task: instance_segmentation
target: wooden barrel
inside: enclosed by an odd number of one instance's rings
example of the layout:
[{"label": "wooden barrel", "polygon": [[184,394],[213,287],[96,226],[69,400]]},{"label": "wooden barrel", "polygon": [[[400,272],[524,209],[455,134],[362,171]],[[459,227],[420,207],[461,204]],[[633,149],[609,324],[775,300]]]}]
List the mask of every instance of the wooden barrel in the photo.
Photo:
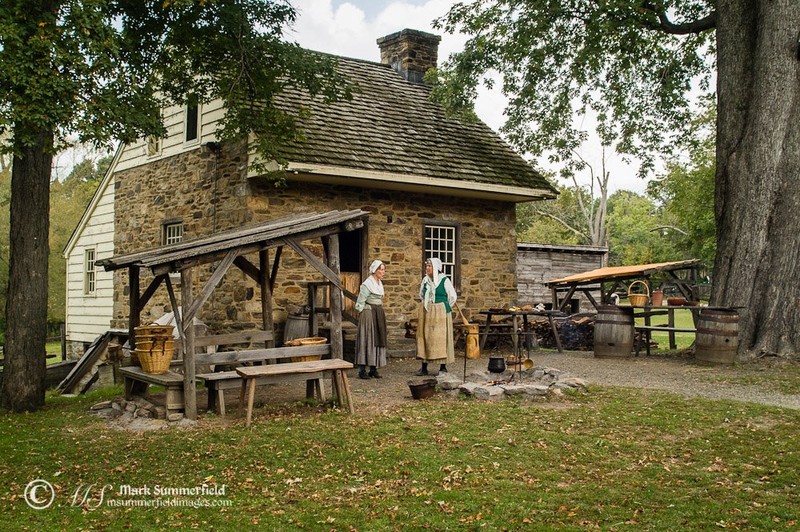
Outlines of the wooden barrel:
[{"label": "wooden barrel", "polygon": [[309,324],[309,315],[289,315],[285,324],[284,337],[284,344],[289,341],[299,338],[310,337]]},{"label": "wooden barrel", "polygon": [[698,361],[723,364],[731,364],[735,362],[736,353],[738,349],[738,327],[739,317],[736,310],[702,309],[699,314],[697,322],[695,357]]},{"label": "wooden barrel", "polygon": [[480,359],[479,330],[479,324],[469,324],[465,326],[467,331],[466,340],[466,355],[467,359]]},{"label": "wooden barrel", "polygon": [[634,335],[634,326],[633,309],[620,307],[612,305],[598,307],[598,313],[595,320],[594,333],[594,357],[630,357],[633,349]]}]

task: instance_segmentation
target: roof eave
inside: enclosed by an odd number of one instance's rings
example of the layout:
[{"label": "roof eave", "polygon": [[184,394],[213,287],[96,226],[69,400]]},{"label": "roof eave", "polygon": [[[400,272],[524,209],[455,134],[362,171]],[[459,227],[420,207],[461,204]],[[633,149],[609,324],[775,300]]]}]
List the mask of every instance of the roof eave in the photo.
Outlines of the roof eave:
[{"label": "roof eave", "polygon": [[310,163],[289,162],[287,168],[287,180],[291,181],[361,187],[368,186],[372,188],[429,194],[519,203],[540,200],[556,199],[556,194],[546,188],[531,188],[453,179],[447,179],[416,175],[382,172]]}]

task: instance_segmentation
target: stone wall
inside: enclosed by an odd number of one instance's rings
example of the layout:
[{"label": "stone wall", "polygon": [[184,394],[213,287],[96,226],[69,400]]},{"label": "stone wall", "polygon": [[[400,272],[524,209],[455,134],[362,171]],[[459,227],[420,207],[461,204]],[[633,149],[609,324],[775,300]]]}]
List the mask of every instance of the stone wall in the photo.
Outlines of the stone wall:
[{"label": "stone wall", "polygon": [[[246,180],[243,152],[224,148],[218,156],[205,148],[123,172],[116,176],[117,193],[115,246],[117,254],[154,248],[160,245],[163,221],[181,219],[185,225],[184,238],[190,239],[233,227],[261,222],[294,213],[360,209],[371,212],[366,228],[369,246],[362,267],[377,257],[386,263],[386,308],[390,331],[389,351],[395,354],[413,354],[413,342],[404,338],[406,321],[416,317],[418,302],[417,294],[423,273],[422,255],[423,229],[426,222],[458,223],[461,237],[459,303],[466,314],[477,318],[479,309],[517,303],[515,209],[514,204],[338,186],[293,182],[282,188],[264,179]],[[205,306],[200,317],[215,332],[260,326],[262,320],[258,286],[234,266]],[[285,322],[290,308],[307,304],[306,283],[325,280],[289,247],[283,249],[275,287],[272,319],[277,325]],[[127,326],[129,295],[127,271],[117,271],[115,277],[115,327]],[[142,323],[153,320],[170,310],[166,290],[160,289],[142,313]],[[209,267],[195,268],[195,294],[199,291],[213,270]],[[304,244],[321,258],[322,252],[320,241],[308,241]],[[153,278],[144,272],[139,285],[143,291]],[[258,256],[251,256],[251,262],[258,264]],[[270,249],[270,261],[276,253]]]}]

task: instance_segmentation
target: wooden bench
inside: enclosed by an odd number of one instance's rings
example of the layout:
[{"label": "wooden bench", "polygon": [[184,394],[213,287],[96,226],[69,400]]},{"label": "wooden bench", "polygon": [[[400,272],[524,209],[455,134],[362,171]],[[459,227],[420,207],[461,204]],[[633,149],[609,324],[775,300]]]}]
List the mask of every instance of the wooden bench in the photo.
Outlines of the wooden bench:
[{"label": "wooden bench", "polygon": [[[225,407],[224,394],[225,390],[239,388],[242,381],[234,369],[239,366],[257,364],[275,364],[280,361],[297,357],[316,356],[323,357],[330,356],[330,344],[278,348],[266,347],[255,347],[254,344],[271,342],[274,338],[272,331],[247,330],[232,333],[199,337],[195,338],[195,347],[206,348],[208,352],[194,354],[195,368],[212,367],[213,371],[197,373],[196,378],[204,383],[208,391],[208,411],[217,411],[221,416],[225,416]],[[130,367],[123,370],[126,386],[126,396],[139,395],[146,395],[148,384],[162,385],[167,389],[168,399],[168,411],[179,411],[183,409],[183,375],[172,371],[162,375],[153,375],[146,373],[137,367]],[[316,395],[323,399],[324,391],[320,379],[307,378],[306,396],[311,397]],[[173,368],[183,365],[183,360],[175,360],[170,364]],[[274,379],[261,379],[258,383],[278,382]],[[294,380],[288,377],[282,380]],[[219,370],[226,367],[231,369]]]},{"label": "wooden bench", "polygon": [[244,404],[246,394],[247,395],[246,426],[251,425],[255,388],[259,381],[270,382],[270,379],[277,379],[282,382],[288,377],[292,376],[320,382],[325,373],[331,373],[335,391],[339,404],[343,406],[346,402],[350,413],[354,413],[354,409],[347,375],[344,370],[354,368],[352,363],[338,359],[328,359],[315,361],[278,364],[237,368],[236,372],[241,379],[240,405]]},{"label": "wooden bench", "polygon": [[[276,364],[276,362],[297,357],[314,356],[326,357],[330,355],[330,344],[259,349],[224,352],[211,355],[196,355],[196,365],[236,366],[237,367],[252,363],[256,364],[287,365],[292,363]],[[221,416],[225,416],[225,407],[224,394],[225,390],[239,388],[242,380],[236,369],[222,371],[216,371],[197,374],[196,377],[204,382],[208,392],[208,410],[218,412]],[[307,377],[306,397],[316,396],[324,401],[324,388],[321,382],[316,379]],[[268,384],[278,382],[276,379],[260,379],[257,384]],[[291,379],[282,379],[282,383]]]},{"label": "wooden bench", "polygon": [[169,370],[166,374],[153,374],[147,373],[137,366],[126,366],[119,369],[124,378],[125,396],[129,401],[135,395],[146,395],[147,387],[142,392],[136,389],[137,383],[151,384],[156,385],[163,386],[166,391],[165,407],[168,414],[182,412],[184,408],[184,395],[183,390],[184,382],[183,375]]},{"label": "wooden bench", "polygon": [[[692,328],[681,328],[664,325],[653,326],[649,325],[635,325],[634,328],[635,332],[644,333],[644,340],[646,347],[646,352],[649,357],[650,353],[650,346],[651,332],[656,331],[671,333],[670,341],[673,342],[673,333],[696,333],[696,329]],[[636,342],[635,349],[635,355],[638,356],[640,351],[640,342]]]}]

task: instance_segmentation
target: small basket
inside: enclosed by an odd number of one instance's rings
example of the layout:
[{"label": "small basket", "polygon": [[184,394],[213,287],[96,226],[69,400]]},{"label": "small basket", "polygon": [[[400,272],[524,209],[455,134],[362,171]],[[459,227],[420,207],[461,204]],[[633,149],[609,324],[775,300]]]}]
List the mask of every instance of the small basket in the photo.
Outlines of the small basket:
[{"label": "small basket", "polygon": [[[636,280],[629,285],[628,290],[628,298],[631,306],[638,307],[642,307],[646,305],[649,299],[649,288],[646,282],[638,280]],[[643,285],[645,289],[645,294],[635,294],[631,293],[632,287],[638,283]]]}]

